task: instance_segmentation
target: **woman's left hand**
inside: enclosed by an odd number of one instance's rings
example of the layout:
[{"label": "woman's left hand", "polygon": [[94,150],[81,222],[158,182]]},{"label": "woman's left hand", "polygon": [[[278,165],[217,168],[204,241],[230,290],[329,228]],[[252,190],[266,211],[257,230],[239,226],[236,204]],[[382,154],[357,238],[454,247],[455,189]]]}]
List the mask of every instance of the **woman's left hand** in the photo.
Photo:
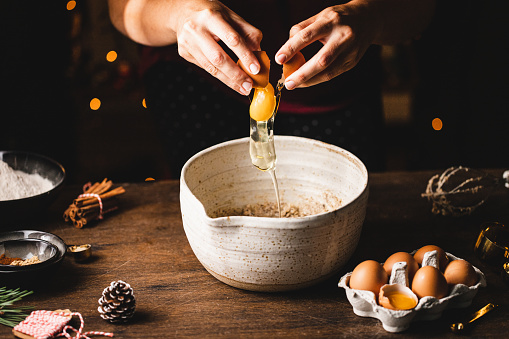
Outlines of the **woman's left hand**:
[{"label": "woman's left hand", "polygon": [[339,5],[326,8],[318,14],[292,27],[289,40],[280,48],[275,57],[277,63],[282,64],[287,60],[291,59],[295,53],[317,40],[323,44],[322,48],[300,68],[284,80],[286,88],[290,90],[297,87],[306,87],[325,82],[349,70],[355,66],[375,39],[376,33],[376,21],[361,14],[356,7],[352,8],[344,5]]}]

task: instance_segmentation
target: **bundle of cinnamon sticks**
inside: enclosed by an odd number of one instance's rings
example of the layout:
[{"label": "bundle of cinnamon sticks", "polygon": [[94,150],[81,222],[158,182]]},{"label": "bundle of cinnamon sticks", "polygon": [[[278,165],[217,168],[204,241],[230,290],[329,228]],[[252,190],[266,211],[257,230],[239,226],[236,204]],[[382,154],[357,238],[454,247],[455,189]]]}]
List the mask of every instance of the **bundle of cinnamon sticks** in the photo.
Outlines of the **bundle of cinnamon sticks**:
[{"label": "bundle of cinnamon sticks", "polygon": [[63,215],[65,221],[73,223],[76,228],[81,228],[91,221],[99,219],[102,219],[103,215],[118,208],[117,201],[117,196],[125,193],[125,189],[122,187],[118,187],[111,189],[113,185],[112,181],[105,178],[101,183],[97,182],[94,184],[88,183],[84,188],[84,193],[78,196],[66,210]]}]

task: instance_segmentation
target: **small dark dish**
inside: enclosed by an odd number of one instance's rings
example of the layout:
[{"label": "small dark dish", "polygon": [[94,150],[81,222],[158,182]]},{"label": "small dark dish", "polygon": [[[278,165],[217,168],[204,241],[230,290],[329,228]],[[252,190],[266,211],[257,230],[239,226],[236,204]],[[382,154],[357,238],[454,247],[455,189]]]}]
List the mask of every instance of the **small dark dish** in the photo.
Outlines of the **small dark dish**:
[{"label": "small dark dish", "polygon": [[52,182],[54,187],[50,190],[37,195],[20,199],[0,201],[0,214],[2,217],[0,220],[0,226],[4,223],[9,223],[12,221],[20,221],[35,217],[40,212],[44,211],[54,200],[63,185],[66,176],[66,172],[62,165],[54,160],[42,155],[28,152],[16,151],[0,151],[0,160],[6,163],[15,170],[19,170],[29,174],[34,174],[36,173]]},{"label": "small dark dish", "polygon": [[[35,256],[39,259],[40,263],[34,263],[29,265],[40,265],[46,262],[51,262],[57,258],[58,250],[55,245],[47,241],[39,239],[18,239],[16,240],[8,240],[0,242],[0,255],[4,254],[6,257],[13,258],[18,258],[22,260],[26,260]],[[23,266],[19,266],[8,264],[0,264],[0,269],[5,270],[23,270]]]},{"label": "small dark dish", "polygon": [[[6,255],[10,257],[17,256],[24,259],[23,253],[27,254],[35,250],[42,256],[41,263],[22,266],[0,265],[0,281],[14,283],[25,282],[41,283],[43,278],[49,276],[59,265],[63,259],[67,250],[67,246],[61,238],[53,234],[41,231],[31,230],[21,230],[16,231],[0,233],[0,244],[5,244],[0,246],[0,254],[7,252]],[[9,252],[12,250],[16,252]]]}]

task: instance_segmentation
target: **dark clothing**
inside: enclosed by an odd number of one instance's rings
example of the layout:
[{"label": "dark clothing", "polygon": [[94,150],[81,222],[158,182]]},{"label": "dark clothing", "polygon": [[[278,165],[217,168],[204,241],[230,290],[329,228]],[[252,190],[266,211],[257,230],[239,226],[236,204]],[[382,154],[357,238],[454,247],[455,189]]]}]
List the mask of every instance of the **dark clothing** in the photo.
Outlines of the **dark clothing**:
[{"label": "dark clothing", "polygon": [[[249,102],[246,97],[237,94],[237,100],[223,90],[224,84],[217,82],[213,84],[202,76],[193,65],[174,62],[158,62],[145,74],[147,106],[155,115],[167,153],[173,177],[178,177],[185,162],[197,152],[221,142],[249,136]],[[279,111],[275,119],[274,130],[276,135],[290,135],[301,136],[319,140],[345,148],[355,154],[365,163],[369,170],[382,170],[384,161],[383,146],[383,121],[380,92],[374,90],[356,98],[344,108],[325,113],[303,114],[291,114]],[[289,91],[283,90],[282,97],[286,96]],[[294,92],[305,91],[297,88]]]},{"label": "dark clothing", "polygon": [[[203,70],[181,58],[178,54],[176,45],[162,48],[146,48],[144,52],[147,107],[154,113],[163,134],[163,140],[166,145],[173,177],[178,177],[182,165],[196,152],[223,141],[249,136],[249,99],[237,93]],[[383,115],[381,101],[382,70],[379,46],[371,46],[356,67],[326,83],[303,89],[283,90],[274,128],[274,135],[295,135],[316,139],[343,147],[358,156],[370,170],[378,171],[384,168],[383,142]],[[262,31],[264,35],[261,45],[271,60],[271,82],[274,87],[282,72],[282,67],[273,60],[276,52],[285,42],[292,26],[318,13],[327,7],[338,3],[334,1],[313,1],[258,0],[254,1],[224,1],[226,5],[248,22]],[[323,46],[318,41],[302,50],[307,61]]]}]

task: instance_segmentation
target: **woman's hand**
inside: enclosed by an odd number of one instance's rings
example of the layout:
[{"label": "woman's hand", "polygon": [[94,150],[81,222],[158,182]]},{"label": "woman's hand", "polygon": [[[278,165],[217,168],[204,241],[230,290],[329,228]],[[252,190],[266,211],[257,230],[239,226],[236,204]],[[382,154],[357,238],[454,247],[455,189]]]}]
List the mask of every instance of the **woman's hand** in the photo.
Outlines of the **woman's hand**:
[{"label": "woman's hand", "polygon": [[352,0],[344,4],[327,8],[318,14],[294,26],[290,32],[290,38],[275,55],[276,62],[281,64],[288,60],[297,52],[317,40],[323,44],[322,49],[286,80],[287,89],[310,86],[327,81],[347,71],[355,66],[371,44],[393,44],[405,42],[418,37],[430,23],[435,11],[436,0]]},{"label": "woman's hand", "polygon": [[277,63],[282,64],[296,53],[317,40],[323,44],[322,48],[300,68],[284,80],[286,88],[290,90],[297,87],[306,87],[325,82],[349,70],[355,66],[375,39],[376,21],[366,16],[359,15],[355,10],[350,10],[345,6],[340,5],[327,8],[316,15],[292,27],[289,40],[280,48],[275,57]]},{"label": "woman's hand", "polygon": [[181,12],[176,22],[176,34],[179,54],[186,60],[199,66],[224,83],[241,94],[248,95],[252,87],[252,80],[228,55],[217,42],[222,41],[244,64],[248,65],[252,74],[257,74],[260,69],[259,62],[251,51],[259,50],[262,37],[262,33],[224,5],[217,1],[192,1],[190,6],[185,7]]},{"label": "woman's hand", "polygon": [[251,51],[260,50],[260,43],[262,39],[262,33],[220,2],[211,0],[171,0],[159,1],[137,0],[108,0],[111,19],[116,28],[134,41],[144,45],[153,46],[165,46],[177,43],[179,53],[184,59],[201,67],[233,89],[242,94],[248,95],[252,86],[252,80],[229,56],[221,46],[219,40],[240,59],[244,65],[249,65],[250,73],[257,74],[260,69],[259,62]]}]

